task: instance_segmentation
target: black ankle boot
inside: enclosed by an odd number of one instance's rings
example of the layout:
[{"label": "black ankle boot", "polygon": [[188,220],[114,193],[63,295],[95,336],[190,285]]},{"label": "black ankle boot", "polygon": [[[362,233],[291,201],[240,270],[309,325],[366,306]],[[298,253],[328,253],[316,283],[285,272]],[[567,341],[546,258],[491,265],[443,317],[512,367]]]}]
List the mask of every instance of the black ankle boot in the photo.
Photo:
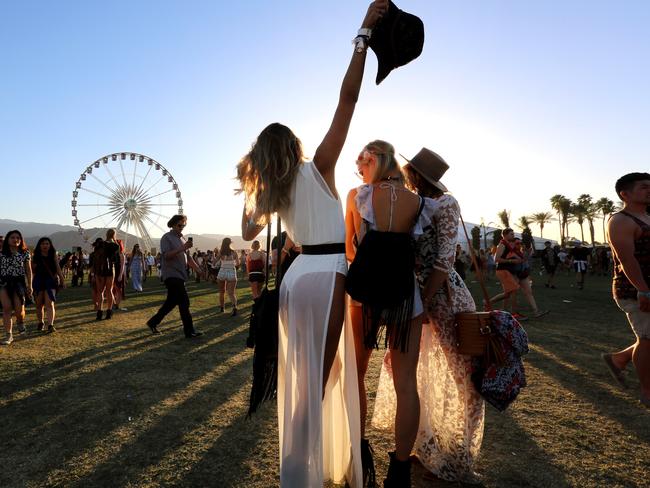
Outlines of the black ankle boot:
[{"label": "black ankle boot", "polygon": [[105,319],[108,320],[112,319],[113,311],[114,310],[110,309],[106,311],[106,315]]},{"label": "black ankle boot", "polygon": [[98,310],[96,313],[96,319],[97,321],[102,320],[102,316],[103,314],[102,310]]},{"label": "black ankle boot", "polygon": [[374,451],[370,445],[368,439],[361,439],[361,457],[363,480],[362,488],[376,488],[376,478],[373,455],[374,455]]},{"label": "black ankle boot", "polygon": [[396,457],[395,452],[389,452],[390,462],[386,479],[384,481],[384,488],[411,488],[410,458],[404,461],[399,461]]},{"label": "black ankle boot", "polygon": [[232,311],[230,316],[233,317],[231,316],[236,316],[237,314],[237,308],[235,307],[233,307]]}]

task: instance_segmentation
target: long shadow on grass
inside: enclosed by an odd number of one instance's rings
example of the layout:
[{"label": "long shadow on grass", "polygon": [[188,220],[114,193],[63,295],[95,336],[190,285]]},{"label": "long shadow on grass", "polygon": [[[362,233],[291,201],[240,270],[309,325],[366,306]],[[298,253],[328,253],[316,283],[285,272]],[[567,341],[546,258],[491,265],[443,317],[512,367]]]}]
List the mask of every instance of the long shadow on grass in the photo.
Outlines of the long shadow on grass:
[{"label": "long shadow on grass", "polygon": [[[62,311],[67,309],[74,308],[86,305],[92,307],[92,297],[90,288],[79,289],[78,287],[74,292],[64,291],[58,297],[57,309]],[[142,292],[128,291],[123,303],[128,304],[129,300],[144,297],[149,297],[155,295],[161,295],[163,301],[166,294],[166,289],[163,283],[154,288],[149,287]],[[189,293],[194,293],[194,296],[200,296],[215,292],[215,288],[204,284],[188,283],[186,287]],[[84,298],[78,298],[81,294]]]},{"label": "long shadow on grass", "polygon": [[[194,487],[199,486],[211,486],[214,479],[219,479],[222,487],[246,486],[250,483],[264,481],[254,478],[260,474],[251,473],[250,465],[254,465],[257,471],[264,472],[265,478],[274,480],[268,486],[275,486],[279,484],[278,471],[278,457],[277,447],[278,441],[274,426],[277,422],[276,409],[267,407],[259,410],[253,418],[248,420],[242,415],[216,435],[210,447],[202,455],[201,459],[192,466],[174,486]],[[270,450],[274,455],[269,455]]]},{"label": "long shadow on grass", "polygon": [[479,468],[486,476],[486,480],[491,486],[520,488],[527,487],[566,487],[571,486],[565,475],[558,466],[554,465],[549,458],[549,454],[538,445],[528,432],[519,426],[516,420],[507,412],[499,413],[494,410],[488,410],[486,417],[486,426]]},{"label": "long shadow on grass", "polygon": [[[531,353],[526,359],[529,363],[557,381],[564,387],[586,401],[593,404],[600,413],[619,423],[627,430],[634,433],[643,441],[650,442],[650,432],[647,419],[639,413],[642,407],[634,407],[624,398],[615,396],[592,381],[590,372],[574,371],[546,356],[540,350],[540,353]],[[552,351],[562,360],[574,365],[571,357],[561,358],[562,353]]]},{"label": "long shadow on grass", "polygon": [[[0,486],[26,486],[29,482],[41,486],[46,485],[46,475],[76,457],[88,455],[92,460],[93,452],[85,452],[130,418],[135,418],[148,412],[166,398],[178,392],[213,368],[216,361],[221,362],[242,352],[244,330],[206,348],[206,341],[217,340],[222,330],[206,334],[202,341],[189,342],[182,338],[142,351],[95,371],[83,374],[72,382],[66,382],[46,391],[39,392],[0,410],[4,423],[2,443],[6,451],[17,454],[11,471],[0,472]],[[41,439],[47,439],[47,443],[39,447],[38,455],[45,458],[39,463],[28,453],[32,453],[34,439],[24,433],[31,425],[30,419],[38,417],[44,420],[43,411],[55,416],[66,413],[60,420],[52,422],[41,434]],[[72,479],[64,476],[60,483],[50,479],[48,483],[68,485]],[[202,348],[201,353],[193,356],[192,350]],[[248,361],[244,361],[241,368],[247,368]]]},{"label": "long shadow on grass", "polygon": [[[142,330],[130,331],[120,335],[125,339],[82,351],[78,353],[48,364],[42,367],[32,369],[21,375],[14,377],[9,381],[0,384],[0,398],[4,398],[21,391],[47,382],[62,375],[68,374],[75,369],[91,365],[95,362],[109,360],[121,354],[127,354],[132,350],[149,345],[152,339],[148,330],[143,328]],[[226,318],[221,316],[214,310],[201,309],[193,314],[195,324],[209,331],[221,330],[224,325],[228,329],[223,332],[242,325],[246,319],[247,310],[245,307],[239,317],[230,319],[226,322],[221,322],[215,327],[213,318]],[[161,329],[165,331],[165,344],[176,338],[169,338],[167,334],[181,333],[181,324],[176,327],[165,321]],[[87,323],[87,321],[81,321],[77,324],[60,327],[59,333],[65,333],[66,329]],[[39,334],[21,338],[20,341],[39,338],[43,336]],[[97,322],[99,327],[106,322]]]},{"label": "long shadow on grass", "polygon": [[[195,449],[193,431],[200,430],[204,436],[205,425],[209,425],[214,411],[231,400],[240,391],[246,388],[246,381],[250,368],[249,361],[243,361],[230,368],[216,379],[206,385],[159,418],[154,423],[118,449],[106,460],[93,468],[92,472],[78,480],[74,487],[95,486],[126,486],[129,482],[133,483],[146,468],[153,468],[153,475],[146,476],[155,478],[158,465],[163,461],[160,469],[167,472],[167,476],[173,477],[187,464],[186,457],[192,457],[193,452],[185,453],[185,449]],[[219,479],[221,473],[212,471],[211,480]],[[168,484],[168,480],[155,480],[164,484]],[[220,436],[219,432],[214,432],[215,437]],[[232,424],[224,430],[232,429]]]}]

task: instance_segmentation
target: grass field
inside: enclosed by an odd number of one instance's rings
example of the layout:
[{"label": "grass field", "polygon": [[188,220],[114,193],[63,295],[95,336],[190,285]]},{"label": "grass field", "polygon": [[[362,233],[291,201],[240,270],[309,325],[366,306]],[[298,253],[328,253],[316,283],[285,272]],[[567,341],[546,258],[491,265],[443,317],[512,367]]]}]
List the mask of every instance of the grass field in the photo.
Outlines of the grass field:
[{"label": "grass field", "polygon": [[[17,336],[14,345],[0,348],[0,444],[4,461],[0,476],[0,487],[270,487],[278,485],[278,456],[275,402],[268,404],[251,420],[246,420],[252,353],[244,347],[251,296],[245,282],[239,282],[240,316],[233,318],[217,312],[215,285],[188,283],[196,326],[206,334],[194,340],[184,339],[176,310],[162,324],[163,335],[152,336],[144,323],[164,299],[164,289],[156,279],[149,279],[142,294],[130,293],[124,305],[129,311],[116,313],[112,321],[94,322],[88,287],[64,289],[60,297],[56,333],[49,335],[35,332],[33,309],[28,309],[28,334]],[[612,304],[608,278],[590,277],[583,292],[571,287],[572,279],[561,275],[557,290],[534,287],[540,307],[552,310],[545,318],[524,323],[532,345],[526,363],[529,385],[509,410],[501,414],[488,406],[483,447],[477,470],[483,474],[485,487],[611,487],[648,486],[650,467],[650,411],[639,405],[637,378],[630,373],[631,390],[617,389],[598,355],[627,346],[634,339],[623,314]],[[376,454],[378,477],[382,480],[387,466],[385,453],[392,447],[391,434],[368,429]],[[414,469],[414,487],[443,487],[457,484],[424,479],[422,468]],[[376,387],[381,356],[374,353],[369,378],[371,397]],[[497,292],[493,281],[489,290]]]}]

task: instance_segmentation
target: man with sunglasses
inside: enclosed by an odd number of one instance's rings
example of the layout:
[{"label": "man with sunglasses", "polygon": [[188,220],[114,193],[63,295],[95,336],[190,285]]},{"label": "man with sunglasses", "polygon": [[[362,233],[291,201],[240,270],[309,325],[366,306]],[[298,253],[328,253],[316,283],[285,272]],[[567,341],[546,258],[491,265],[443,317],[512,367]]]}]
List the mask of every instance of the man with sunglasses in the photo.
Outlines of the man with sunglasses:
[{"label": "man with sunglasses", "polygon": [[187,221],[187,217],[183,215],[174,215],[169,221],[167,225],[171,230],[162,236],[160,243],[161,259],[161,277],[167,289],[167,298],[156,314],[146,322],[153,334],[159,334],[157,327],[163,319],[174,307],[178,306],[183,326],[184,333],[186,338],[192,338],[200,336],[202,332],[195,330],[189,307],[190,301],[185,286],[188,276],[188,265],[199,275],[203,275],[202,270],[187,252],[193,245],[192,241],[184,238],[182,233]]}]

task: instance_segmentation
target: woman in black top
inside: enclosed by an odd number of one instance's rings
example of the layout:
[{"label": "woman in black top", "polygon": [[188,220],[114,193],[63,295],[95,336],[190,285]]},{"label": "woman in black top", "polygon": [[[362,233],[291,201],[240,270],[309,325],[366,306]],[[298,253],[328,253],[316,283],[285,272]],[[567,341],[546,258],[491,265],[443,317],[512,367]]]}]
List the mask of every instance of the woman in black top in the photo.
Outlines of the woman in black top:
[{"label": "woman in black top", "polygon": [[17,230],[11,230],[5,237],[0,254],[0,301],[3,311],[3,323],[5,328],[6,336],[1,344],[8,345],[13,342],[12,327],[12,312],[15,313],[18,333],[25,333],[24,319],[25,315],[24,306],[26,297],[32,297],[32,272],[30,262],[31,256],[23,240],[21,233]]},{"label": "woman in black top", "polygon": [[107,301],[106,310],[106,319],[112,318],[112,309],[114,301],[113,288],[117,268],[119,269],[120,260],[119,253],[120,249],[118,245],[114,240],[115,232],[113,229],[108,229],[106,242],[98,238],[94,244],[94,250],[91,256],[90,265],[92,277],[93,293],[96,313],[96,320],[101,320],[103,313],[102,308],[105,296]]},{"label": "woman in black top", "polygon": [[56,251],[51,241],[48,237],[42,237],[36,245],[32,262],[33,276],[33,285],[35,297],[36,310],[38,321],[38,330],[42,331],[44,327],[44,310],[47,317],[48,325],[48,332],[54,332],[55,307],[56,295],[57,290],[64,287],[64,277],[61,269],[56,257]]}]

